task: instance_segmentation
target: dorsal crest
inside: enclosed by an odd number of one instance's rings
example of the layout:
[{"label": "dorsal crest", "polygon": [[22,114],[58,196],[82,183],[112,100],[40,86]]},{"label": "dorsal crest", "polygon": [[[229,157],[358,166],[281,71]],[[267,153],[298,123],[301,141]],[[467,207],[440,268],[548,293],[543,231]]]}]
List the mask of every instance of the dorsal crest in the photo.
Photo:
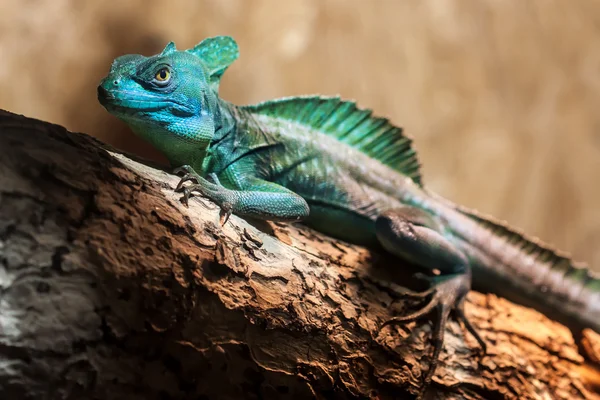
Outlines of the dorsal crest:
[{"label": "dorsal crest", "polygon": [[342,100],[338,97],[302,96],[284,98],[244,107],[247,111],[267,116],[274,119],[283,120],[301,125],[305,128],[335,137],[339,141],[349,145],[376,160],[408,177],[414,182],[422,186],[420,168],[416,153],[412,147],[412,140],[403,134],[402,129],[393,125],[387,119],[373,116],[371,109],[359,109],[355,102]]}]

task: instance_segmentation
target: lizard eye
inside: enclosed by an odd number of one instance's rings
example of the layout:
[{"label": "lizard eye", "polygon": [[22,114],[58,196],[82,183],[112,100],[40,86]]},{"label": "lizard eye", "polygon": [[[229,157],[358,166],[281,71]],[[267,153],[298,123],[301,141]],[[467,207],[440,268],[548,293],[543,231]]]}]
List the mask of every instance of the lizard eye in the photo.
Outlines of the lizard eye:
[{"label": "lizard eye", "polygon": [[168,68],[162,68],[155,74],[154,79],[155,81],[160,84],[165,84],[169,81],[171,77],[171,73]]}]

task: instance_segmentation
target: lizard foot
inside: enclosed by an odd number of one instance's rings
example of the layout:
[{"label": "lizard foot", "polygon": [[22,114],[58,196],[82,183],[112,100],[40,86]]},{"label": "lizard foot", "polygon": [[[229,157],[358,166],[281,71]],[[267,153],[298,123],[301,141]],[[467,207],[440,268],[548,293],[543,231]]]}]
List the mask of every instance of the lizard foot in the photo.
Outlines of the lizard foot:
[{"label": "lizard foot", "polygon": [[[178,175],[183,172],[184,174],[175,189],[176,192],[183,192],[182,202],[187,208],[189,205],[189,198],[193,196],[193,192],[195,191],[215,202],[219,202],[220,211],[220,225],[223,226],[228,220],[232,213],[233,207],[229,201],[218,201],[215,195],[224,190],[216,174],[212,173],[208,175],[209,180],[204,178],[194,171],[192,167],[188,165],[184,165],[175,169],[173,173]],[[191,181],[195,183],[185,187],[184,184]]]},{"label": "lizard foot", "polygon": [[487,350],[486,344],[466,317],[464,313],[464,300],[466,295],[470,289],[470,278],[469,274],[455,274],[448,276],[442,276],[430,279],[434,282],[432,289],[424,292],[406,293],[410,297],[426,297],[426,295],[431,295],[431,299],[425,306],[418,310],[407,315],[392,318],[384,323],[381,328],[393,324],[413,321],[427,315],[436,308],[437,316],[434,321],[432,337],[434,345],[431,363],[429,368],[423,380],[423,385],[420,393],[417,399],[422,399],[426,391],[430,384],[439,362],[439,356],[443,347],[445,326],[451,311],[453,311],[458,319],[464,323],[465,327],[478,342],[485,354]]},{"label": "lizard foot", "polygon": [[[177,189],[183,192],[183,196],[180,201],[187,207],[189,206],[189,198],[193,196],[193,191],[199,191],[200,193],[204,193],[205,188],[199,184],[195,184]],[[232,213],[232,207],[230,203],[226,202],[219,204],[220,209],[219,218],[219,222],[222,227],[229,219]]]},{"label": "lizard foot", "polygon": [[181,178],[175,190],[177,192],[181,191],[184,184],[189,181],[193,181],[198,184],[202,179],[200,175],[194,171],[192,167],[188,165],[184,165],[177,168],[172,172],[176,175],[180,175],[183,171],[184,175]]}]

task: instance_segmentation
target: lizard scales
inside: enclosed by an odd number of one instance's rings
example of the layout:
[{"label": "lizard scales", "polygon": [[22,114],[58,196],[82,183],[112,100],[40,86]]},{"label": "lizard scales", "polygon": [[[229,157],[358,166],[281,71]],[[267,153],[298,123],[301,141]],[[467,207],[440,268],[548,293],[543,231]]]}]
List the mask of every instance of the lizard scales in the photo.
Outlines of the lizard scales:
[{"label": "lizard scales", "polygon": [[[600,332],[600,278],[565,255],[501,222],[454,204],[427,190],[423,185],[416,153],[402,129],[351,102],[335,97],[308,96],[285,98],[248,106],[236,106],[218,97],[219,82],[225,70],[238,56],[237,44],[231,37],[221,36],[204,40],[192,49],[179,52],[171,41],[160,54],[150,57],[127,55],[115,59],[108,75],[98,87],[98,98],[107,110],[130,125],[134,131],[157,147],[172,163],[186,173],[177,188],[183,188],[185,202],[193,190],[217,203],[224,212],[270,220],[299,220],[328,235],[361,245],[381,244],[390,253],[410,260],[426,269],[442,271],[440,276],[430,278],[431,290],[415,295],[430,299],[424,308],[406,316],[396,317],[384,324],[419,318],[435,308],[439,312],[433,329],[434,343],[432,364],[424,378],[424,389],[431,380],[443,344],[444,326],[452,309],[484,348],[485,343],[464,315],[462,303],[474,277],[475,286],[535,307],[572,327],[590,327]],[[188,181],[196,182],[190,186],[181,186]]]},{"label": "lizard scales", "polygon": [[[381,199],[378,212],[382,209],[400,206],[397,202],[425,208],[434,214],[446,219],[452,234],[469,255],[475,276],[482,275],[487,277],[482,283],[475,279],[475,285],[494,292],[504,297],[514,298],[514,291],[518,289],[525,298],[521,301],[543,309],[553,309],[561,314],[558,318],[571,325],[589,326],[600,331],[600,279],[589,271],[585,264],[572,261],[568,254],[553,249],[536,238],[530,237],[500,221],[454,204],[424,189],[417,159],[411,140],[404,135],[401,129],[393,126],[385,119],[373,117],[371,111],[357,108],[355,103],[339,99],[316,96],[282,99],[242,108],[253,114],[258,121],[266,121],[263,125],[272,126],[268,121],[275,120],[280,124],[284,121],[294,123],[294,129],[304,131],[304,135],[328,135],[368,156],[364,159],[357,154],[344,158],[356,161],[346,169],[356,169],[375,158],[380,165],[374,166],[375,177],[361,176],[362,181],[368,181],[391,198]],[[331,154],[323,158],[334,159],[341,149],[324,146],[331,150]],[[334,231],[325,233],[339,237],[341,232]],[[376,182],[378,174],[387,177]],[[492,287],[484,281],[495,283]],[[501,285],[502,280],[510,285]],[[406,181],[408,176],[413,182]]]}]

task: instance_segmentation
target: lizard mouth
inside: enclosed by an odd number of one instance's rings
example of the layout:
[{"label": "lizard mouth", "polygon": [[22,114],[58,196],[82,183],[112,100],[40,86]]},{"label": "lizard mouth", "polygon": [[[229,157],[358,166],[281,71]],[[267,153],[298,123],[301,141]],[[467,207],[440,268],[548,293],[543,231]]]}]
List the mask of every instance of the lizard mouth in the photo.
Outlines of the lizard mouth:
[{"label": "lizard mouth", "polygon": [[114,100],[114,96],[111,92],[107,90],[101,85],[97,87],[97,95],[98,99],[103,105],[107,102],[113,100]]},{"label": "lizard mouth", "polygon": [[134,115],[142,112],[146,113],[159,111],[167,109],[174,109],[182,113],[191,112],[190,108],[187,104],[182,104],[174,100],[156,96],[143,95],[133,92],[121,90],[107,90],[101,84],[97,90],[97,96],[100,103],[110,112],[123,115]]},{"label": "lizard mouth", "polygon": [[149,96],[137,96],[132,93],[121,91],[111,91],[107,90],[101,86],[98,86],[98,99],[101,104],[110,111],[114,111],[127,114],[134,114],[138,112],[150,112],[164,109],[172,105],[172,102]]}]

